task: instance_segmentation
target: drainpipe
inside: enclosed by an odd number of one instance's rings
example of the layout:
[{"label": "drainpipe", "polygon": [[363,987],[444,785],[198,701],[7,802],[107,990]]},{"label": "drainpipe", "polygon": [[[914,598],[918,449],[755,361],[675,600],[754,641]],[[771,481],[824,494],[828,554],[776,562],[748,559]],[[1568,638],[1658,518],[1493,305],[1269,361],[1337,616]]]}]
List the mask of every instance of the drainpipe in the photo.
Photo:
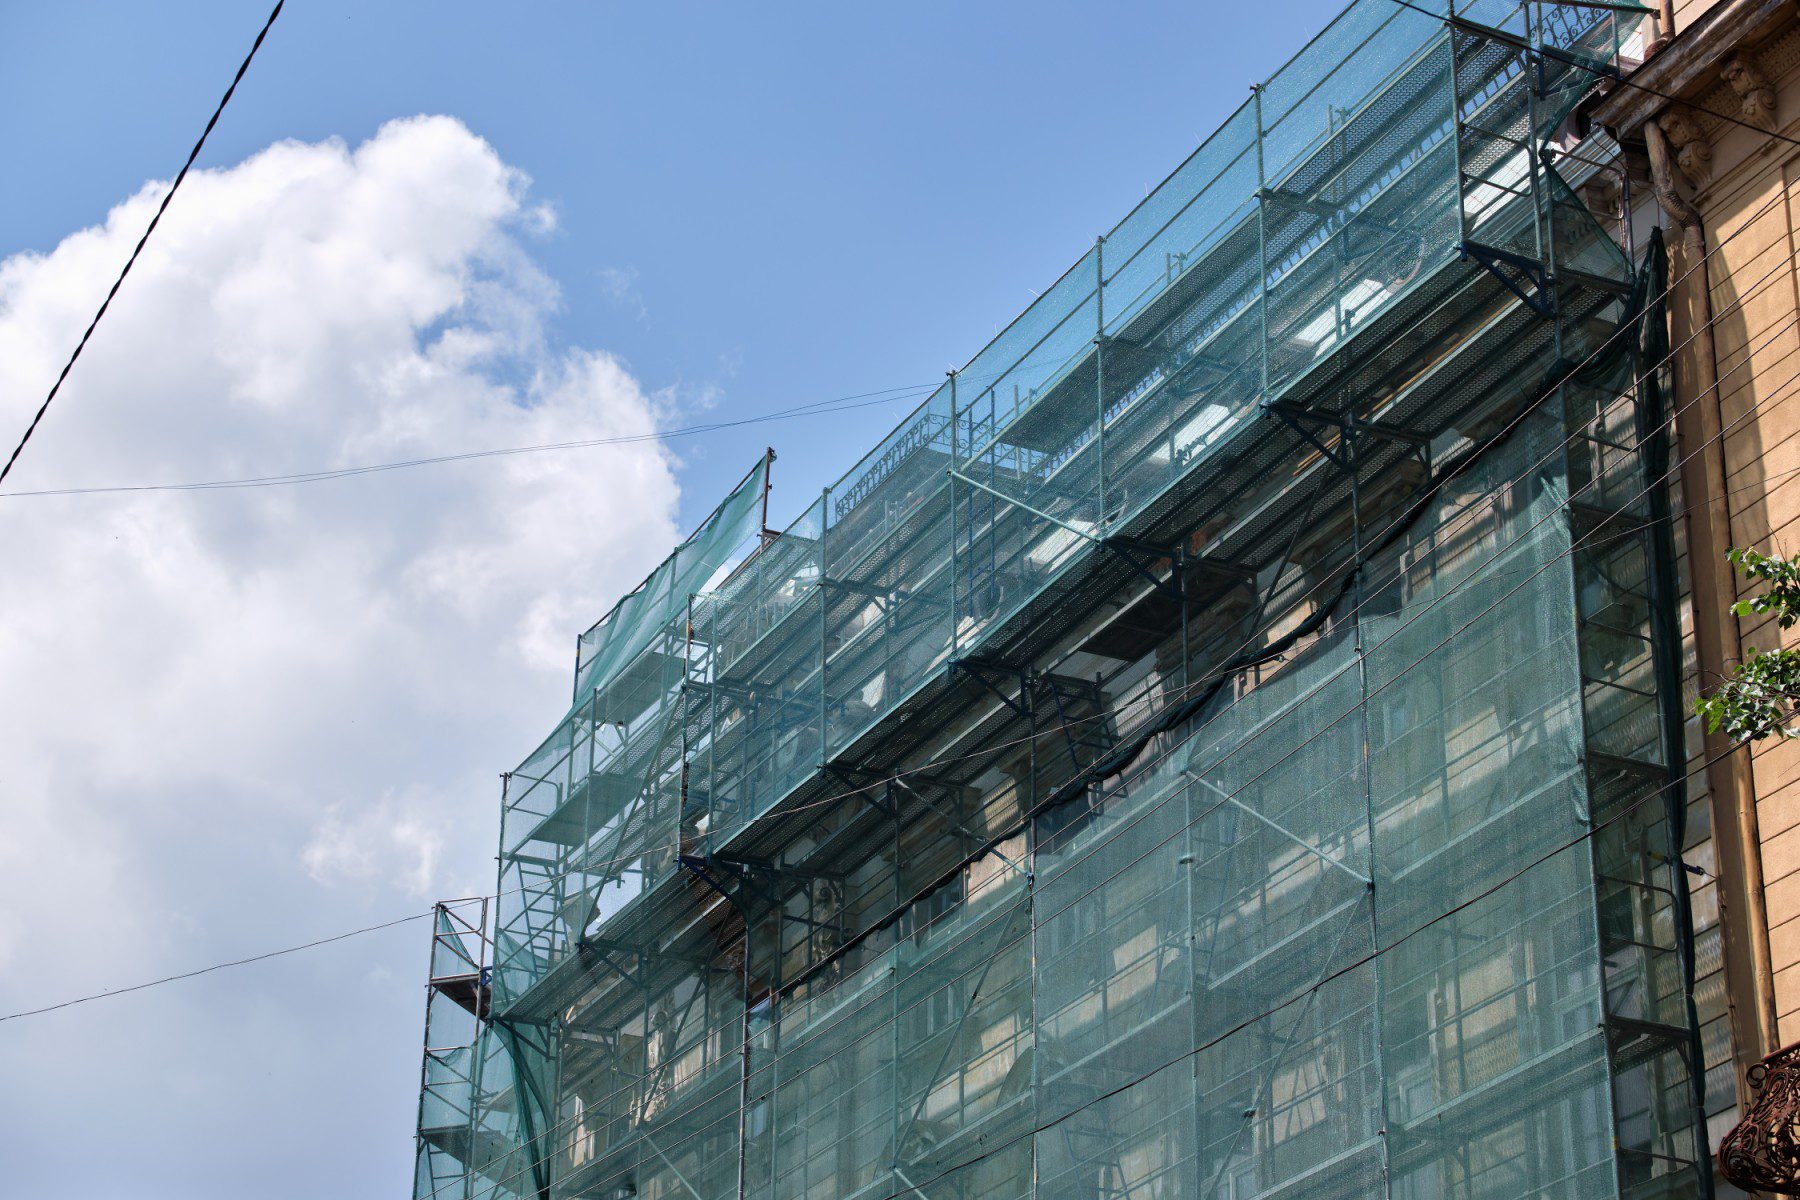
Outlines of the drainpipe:
[{"label": "drainpipe", "polygon": [[1675,31],[1674,0],[1659,0],[1657,16],[1657,32],[1646,45],[1645,52],[1646,61],[1659,53],[1673,39]]},{"label": "drainpipe", "polygon": [[[1653,188],[1667,222],[1681,229],[1672,254],[1671,345],[1681,348],[1674,358],[1676,435],[1684,457],[1680,480],[1687,535],[1698,675],[1702,688],[1716,686],[1742,654],[1735,614],[1736,580],[1725,558],[1731,539],[1706,240],[1700,211],[1677,191],[1667,137],[1652,119],[1643,125]],[[1748,753],[1722,733],[1703,732],[1705,771],[1718,871],[1717,887],[1729,1023],[1739,1063],[1750,1065],[1778,1046],[1758,821]],[[1742,1070],[1735,1072],[1740,1109],[1749,1101]]]}]

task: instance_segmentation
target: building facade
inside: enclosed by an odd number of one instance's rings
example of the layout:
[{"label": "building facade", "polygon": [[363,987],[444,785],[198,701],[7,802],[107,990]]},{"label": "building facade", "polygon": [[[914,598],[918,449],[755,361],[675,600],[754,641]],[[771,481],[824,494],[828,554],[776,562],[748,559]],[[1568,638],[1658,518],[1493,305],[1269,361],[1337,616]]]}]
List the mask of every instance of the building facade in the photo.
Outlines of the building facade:
[{"label": "building facade", "polygon": [[[1660,17],[1666,34],[1630,82],[1595,103],[1591,113],[1624,148],[1620,175],[1638,183],[1637,221],[1667,228],[1675,265],[1670,297],[1675,423],[1683,451],[1674,503],[1681,511],[1688,693],[1715,686],[1749,650],[1781,646],[1785,637],[1773,622],[1734,612],[1734,603],[1752,592],[1724,560],[1729,547],[1781,554],[1795,506],[1793,455],[1796,303],[1794,187],[1800,136],[1793,118],[1800,110],[1800,14],[1792,4],[1690,3]],[[1689,737],[1691,813],[1687,861],[1695,874],[1697,1001],[1706,1053],[1711,1143],[1732,1142],[1741,1183],[1798,1187],[1790,1133],[1792,1056],[1779,1053],[1800,1038],[1800,818],[1795,812],[1793,747],[1782,738],[1742,747],[1695,727]]]},{"label": "building facade", "polygon": [[580,639],[570,710],[505,782],[497,896],[442,906],[434,939],[415,1197],[814,1198],[1688,1197],[1725,1193],[1711,1151],[1766,1095],[1744,1081],[1800,1007],[1800,879],[1782,871],[1795,773],[1785,746],[1723,747],[1687,715],[1692,695],[1767,631],[1734,617],[1726,546],[1779,544],[1782,387],[1797,325],[1783,109],[1792,0],[1657,16],[1625,5],[1358,0],[1037,301],[788,526],[767,529],[771,454],[759,459],[692,538]]}]

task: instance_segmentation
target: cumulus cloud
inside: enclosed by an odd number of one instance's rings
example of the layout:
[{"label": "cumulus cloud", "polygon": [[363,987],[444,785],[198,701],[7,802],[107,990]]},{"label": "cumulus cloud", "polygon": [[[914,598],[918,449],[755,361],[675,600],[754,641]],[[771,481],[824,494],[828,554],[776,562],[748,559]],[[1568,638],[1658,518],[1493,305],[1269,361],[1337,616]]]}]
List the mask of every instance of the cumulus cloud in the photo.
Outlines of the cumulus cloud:
[{"label": "cumulus cloud", "polygon": [[[0,1006],[7,1011],[413,911],[426,896],[491,890],[498,772],[525,753],[561,708],[575,633],[653,564],[674,537],[675,465],[654,441],[488,460],[292,488],[0,500],[0,798]],[[556,219],[492,148],[454,119],[421,118],[389,124],[363,144],[282,142],[237,165],[192,175],[7,487],[26,489],[275,474],[487,447],[652,432],[664,414],[623,364],[600,349],[558,345],[549,329],[558,290],[533,255]],[[8,1189],[35,1196],[238,1196],[252,1177],[259,1197],[399,1194],[409,1174],[424,924],[276,963],[0,1027],[9,1092],[0,1102]],[[50,251],[0,261],[0,429],[20,430],[165,188],[155,181]]]}]

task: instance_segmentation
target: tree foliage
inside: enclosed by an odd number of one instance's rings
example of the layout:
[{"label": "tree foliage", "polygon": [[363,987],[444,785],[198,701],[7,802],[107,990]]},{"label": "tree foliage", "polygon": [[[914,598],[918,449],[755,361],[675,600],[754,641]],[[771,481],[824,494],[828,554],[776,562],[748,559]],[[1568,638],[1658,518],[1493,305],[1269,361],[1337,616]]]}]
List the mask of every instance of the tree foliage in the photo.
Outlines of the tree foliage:
[{"label": "tree foliage", "polygon": [[[1751,650],[1714,692],[1702,695],[1694,705],[1712,732],[1722,731],[1735,740],[1757,741],[1772,737],[1787,739],[1800,735],[1792,723],[1800,696],[1800,650],[1780,648],[1768,651]],[[1735,548],[1728,553],[1728,560],[1748,579],[1766,584],[1766,591],[1735,603],[1734,610],[1738,616],[1772,615],[1778,627],[1785,630],[1800,622],[1800,562],[1784,557]]]}]

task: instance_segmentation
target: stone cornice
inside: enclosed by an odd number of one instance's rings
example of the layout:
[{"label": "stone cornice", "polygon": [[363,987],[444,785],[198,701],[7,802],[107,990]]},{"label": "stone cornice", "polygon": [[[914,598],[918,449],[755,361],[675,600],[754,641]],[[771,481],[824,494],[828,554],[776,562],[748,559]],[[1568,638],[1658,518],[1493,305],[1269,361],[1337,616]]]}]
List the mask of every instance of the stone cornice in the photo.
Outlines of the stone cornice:
[{"label": "stone cornice", "polygon": [[[1595,100],[1587,112],[1590,120],[1608,129],[1620,142],[1639,142],[1643,123],[1659,116],[1675,99],[1699,103],[1724,84],[1721,67],[1734,51],[1754,52],[1796,21],[1800,9],[1795,0],[1722,0],[1681,31],[1659,53],[1627,77],[1632,86],[1615,85]],[[1729,107],[1712,111],[1736,112],[1735,100]]]}]

